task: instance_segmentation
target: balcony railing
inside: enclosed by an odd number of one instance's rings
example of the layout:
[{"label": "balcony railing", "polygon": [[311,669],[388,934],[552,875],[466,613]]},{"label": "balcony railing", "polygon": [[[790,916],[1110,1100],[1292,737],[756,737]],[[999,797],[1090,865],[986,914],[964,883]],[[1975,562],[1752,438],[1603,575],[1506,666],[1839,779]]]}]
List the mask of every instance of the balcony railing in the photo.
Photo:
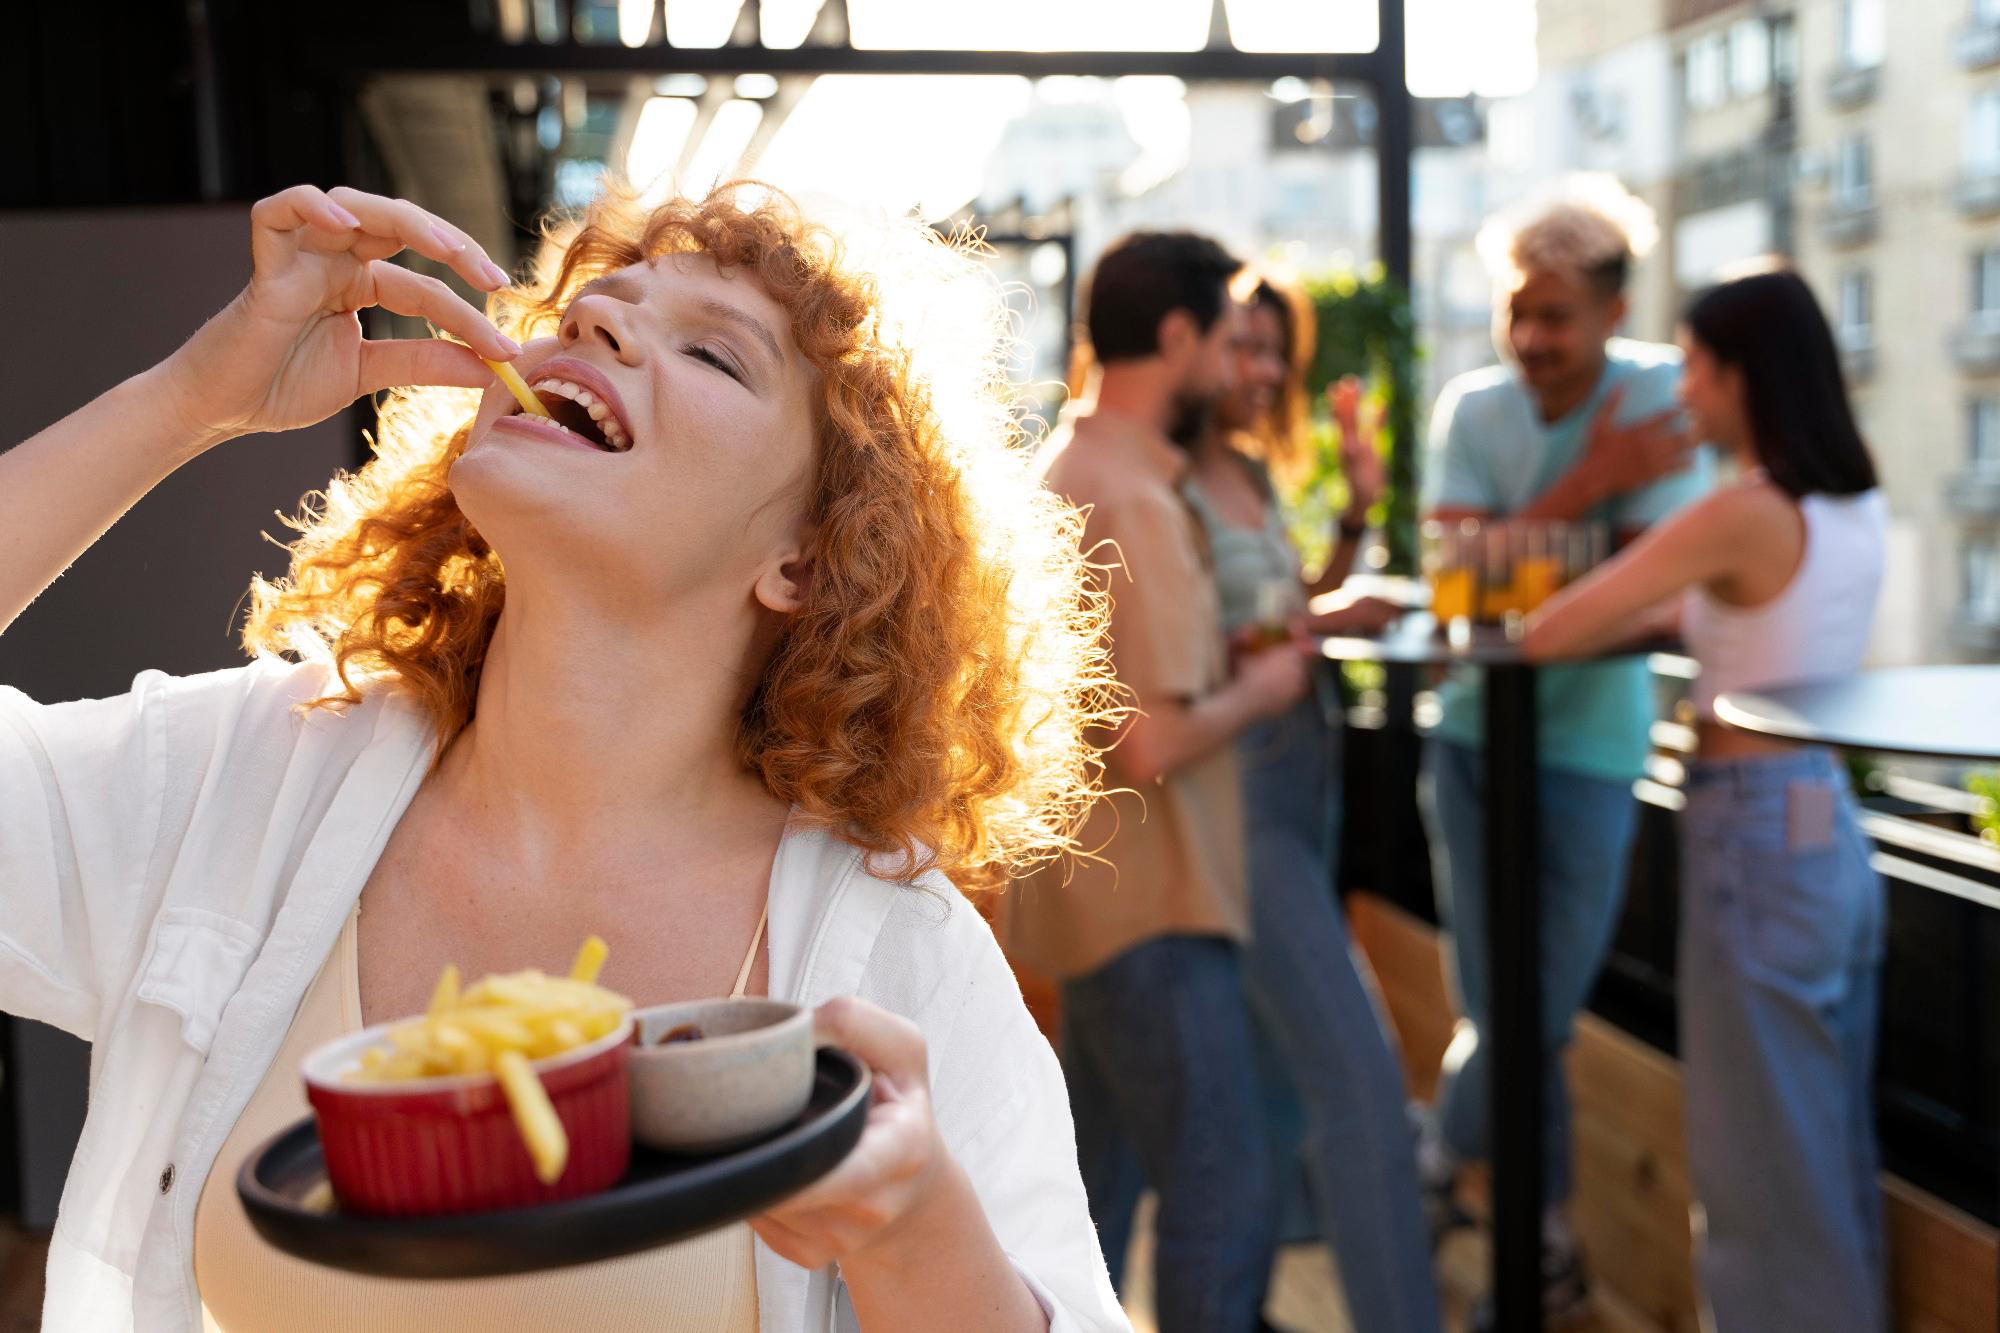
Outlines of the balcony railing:
[{"label": "balcony railing", "polygon": [[2000,164],[1988,164],[1966,169],[1954,186],[1954,203],[1962,215],[1969,217],[1985,217],[2000,213]]},{"label": "balcony railing", "polygon": [[1858,245],[1873,239],[1878,227],[1878,211],[1871,191],[1859,191],[1837,197],[1829,204],[1821,219],[1822,234],[1830,245],[1842,247]]},{"label": "balcony railing", "polygon": [[1828,74],[1826,85],[1827,100],[1836,108],[1844,110],[1858,107],[1873,101],[1878,94],[1880,81],[1880,65],[1850,66],[1843,62]]},{"label": "balcony railing", "polygon": [[1951,353],[1962,371],[1971,374],[1986,374],[2000,371],[2000,312],[1979,312],[1964,324],[1951,336]]},{"label": "balcony railing", "polygon": [[2000,461],[1986,462],[1981,461],[1947,477],[1944,483],[1944,502],[1948,511],[1961,517],[1980,519],[2000,517]]},{"label": "balcony railing", "polygon": [[1990,19],[1974,18],[1961,25],[1954,33],[1952,39],[1952,54],[1960,68],[1967,70],[1984,69],[2000,62],[2000,23]]}]

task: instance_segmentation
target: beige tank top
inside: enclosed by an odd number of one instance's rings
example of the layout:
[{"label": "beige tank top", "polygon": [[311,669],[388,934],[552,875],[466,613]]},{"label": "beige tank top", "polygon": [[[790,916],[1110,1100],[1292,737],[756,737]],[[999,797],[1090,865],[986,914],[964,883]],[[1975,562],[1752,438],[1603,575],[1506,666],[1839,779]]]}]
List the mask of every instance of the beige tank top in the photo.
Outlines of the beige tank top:
[{"label": "beige tank top", "polygon": [[[498,1278],[420,1281],[366,1277],[304,1262],[269,1247],[252,1229],[233,1186],[243,1159],[273,1133],[311,1112],[297,1069],[310,1050],[362,1028],[357,957],[357,906],[302,1002],[277,1057],[226,1140],[198,1198],[193,1259],[206,1333],[438,1333],[595,1328],[674,1333],[754,1333],[758,1326],[753,1234],[745,1222],[678,1244],[592,1264]],[[769,921],[766,909],[732,994],[743,995]]]}]

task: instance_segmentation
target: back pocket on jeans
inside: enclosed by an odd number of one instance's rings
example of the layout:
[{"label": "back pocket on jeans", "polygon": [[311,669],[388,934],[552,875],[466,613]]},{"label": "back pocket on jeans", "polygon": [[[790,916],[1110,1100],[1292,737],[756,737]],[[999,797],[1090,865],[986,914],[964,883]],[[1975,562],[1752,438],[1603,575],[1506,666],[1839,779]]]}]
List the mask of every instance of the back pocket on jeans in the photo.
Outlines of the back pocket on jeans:
[{"label": "back pocket on jeans", "polygon": [[1741,909],[1748,933],[1746,944],[1757,964],[1788,979],[1810,985],[1838,983],[1853,960],[1861,916],[1860,889],[1852,862],[1837,840],[1813,849],[1789,852],[1759,849],[1746,855],[1742,870]]}]

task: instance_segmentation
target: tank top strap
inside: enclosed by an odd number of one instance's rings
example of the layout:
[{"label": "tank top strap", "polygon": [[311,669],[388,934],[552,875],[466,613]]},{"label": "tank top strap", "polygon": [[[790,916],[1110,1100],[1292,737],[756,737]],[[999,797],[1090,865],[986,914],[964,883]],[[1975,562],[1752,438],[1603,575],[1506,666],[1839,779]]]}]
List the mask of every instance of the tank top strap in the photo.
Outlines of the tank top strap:
[{"label": "tank top strap", "polygon": [[731,994],[731,998],[741,998],[744,994],[767,929],[769,910],[767,904],[763,912]]}]

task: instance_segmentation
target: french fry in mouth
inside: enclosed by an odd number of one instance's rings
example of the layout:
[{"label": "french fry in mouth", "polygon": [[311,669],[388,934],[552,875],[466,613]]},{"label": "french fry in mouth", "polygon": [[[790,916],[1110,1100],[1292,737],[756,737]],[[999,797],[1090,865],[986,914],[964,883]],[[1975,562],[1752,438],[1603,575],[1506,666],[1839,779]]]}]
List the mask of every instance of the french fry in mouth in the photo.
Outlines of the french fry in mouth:
[{"label": "french fry in mouth", "polygon": [[551,417],[549,412],[510,363],[494,361],[480,358],[518,401],[524,411],[545,418]]}]

